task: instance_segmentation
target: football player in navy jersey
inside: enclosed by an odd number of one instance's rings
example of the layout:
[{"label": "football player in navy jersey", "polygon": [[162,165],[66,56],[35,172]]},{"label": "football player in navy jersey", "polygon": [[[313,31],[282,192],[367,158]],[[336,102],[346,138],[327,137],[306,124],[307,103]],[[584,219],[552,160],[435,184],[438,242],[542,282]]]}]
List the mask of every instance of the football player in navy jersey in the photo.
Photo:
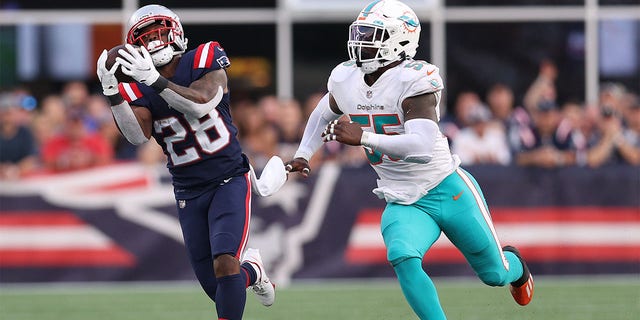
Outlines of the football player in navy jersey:
[{"label": "football player in navy jersey", "polygon": [[[218,319],[242,319],[246,300],[246,289],[252,290],[263,305],[270,306],[275,300],[275,287],[267,277],[259,253],[256,249],[245,249],[249,230],[251,195],[250,165],[247,158],[242,152],[230,114],[230,100],[225,69],[230,66],[230,61],[220,44],[213,41],[202,44],[187,52],[187,42],[178,15],[161,5],[147,5],[137,10],[129,19],[126,50],[121,49],[115,63],[110,69],[106,68],[108,53],[104,50],[97,63],[97,72],[105,95],[110,100],[113,116],[122,134],[133,144],[138,145],[147,142],[151,136],[161,145],[168,160],[168,167],[172,176],[180,223],[189,257],[194,271],[203,289],[216,305]],[[119,83],[115,75],[118,68],[136,81],[132,83]]]}]

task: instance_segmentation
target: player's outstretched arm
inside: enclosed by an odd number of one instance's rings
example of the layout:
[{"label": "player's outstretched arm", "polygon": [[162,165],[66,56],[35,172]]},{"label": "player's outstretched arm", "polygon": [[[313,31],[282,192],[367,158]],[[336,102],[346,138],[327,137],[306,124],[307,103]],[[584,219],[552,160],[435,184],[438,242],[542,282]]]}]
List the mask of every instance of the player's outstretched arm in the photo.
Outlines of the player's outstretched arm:
[{"label": "player's outstretched arm", "polygon": [[130,45],[125,45],[127,50],[121,49],[117,52],[123,57],[116,58],[116,61],[122,65],[122,72],[137,81],[147,85],[155,89],[162,98],[173,108],[188,116],[193,117],[198,119],[207,114],[218,105],[222,99],[227,82],[225,70],[218,70],[210,72],[187,87],[180,86],[174,83],[169,81],[159,73],[153,63],[151,56],[143,46],[139,50]]},{"label": "player's outstretched arm", "polygon": [[324,143],[321,135],[324,129],[330,121],[337,119],[343,114],[339,110],[335,101],[329,92],[318,102],[318,103],[308,120],[299,146],[292,161],[287,162],[286,167],[287,171],[292,172],[300,172],[303,176],[307,177],[310,171],[309,161],[313,155],[320,147]]},{"label": "player's outstretched arm", "polygon": [[150,125],[145,126],[144,123],[150,123],[150,115],[146,109],[142,108],[136,112],[121,95],[118,88],[118,80],[116,79],[115,72],[120,65],[117,61],[110,69],[106,69],[106,62],[108,54],[105,49],[97,61],[97,74],[102,86],[104,95],[109,99],[113,116],[118,128],[125,138],[131,143],[135,145],[139,145],[148,141],[151,134],[151,130]]}]

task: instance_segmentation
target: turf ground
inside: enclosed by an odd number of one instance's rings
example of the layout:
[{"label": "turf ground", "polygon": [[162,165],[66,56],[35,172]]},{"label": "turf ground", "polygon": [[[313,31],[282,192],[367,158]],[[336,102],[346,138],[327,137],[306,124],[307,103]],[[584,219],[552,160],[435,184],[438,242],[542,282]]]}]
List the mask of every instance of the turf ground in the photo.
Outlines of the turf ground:
[{"label": "turf ground", "polygon": [[[152,320],[196,320],[215,319],[213,306],[194,283],[163,284],[28,285],[0,285],[0,320],[88,320]],[[521,307],[514,303],[506,288],[493,288],[482,285],[477,279],[457,279],[435,278],[443,306],[449,319],[477,320],[486,319],[602,320],[623,320],[640,319],[640,275],[629,275],[624,277],[606,278],[597,277],[536,278],[536,290],[534,300],[529,306]],[[391,281],[347,282],[332,282],[295,283],[288,287],[278,289],[276,303],[272,307],[266,308],[260,305],[255,297],[248,294],[244,320],[290,319],[295,320],[336,319],[416,319],[404,300],[397,284]]]}]

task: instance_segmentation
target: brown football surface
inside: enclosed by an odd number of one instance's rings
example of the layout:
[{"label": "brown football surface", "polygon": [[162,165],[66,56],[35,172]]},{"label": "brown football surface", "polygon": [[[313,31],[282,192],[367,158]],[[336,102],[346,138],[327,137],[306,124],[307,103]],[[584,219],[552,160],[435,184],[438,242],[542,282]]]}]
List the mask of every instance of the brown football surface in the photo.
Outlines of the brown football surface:
[{"label": "brown football surface", "polygon": [[[119,49],[123,49],[126,50],[124,45],[117,45],[109,50],[106,62],[106,68],[109,69],[112,67],[115,62],[116,58],[120,56],[118,52]],[[121,67],[118,67],[115,73],[115,75],[119,82],[124,82],[128,83],[135,82],[135,80],[129,76],[126,75],[122,72]]]}]

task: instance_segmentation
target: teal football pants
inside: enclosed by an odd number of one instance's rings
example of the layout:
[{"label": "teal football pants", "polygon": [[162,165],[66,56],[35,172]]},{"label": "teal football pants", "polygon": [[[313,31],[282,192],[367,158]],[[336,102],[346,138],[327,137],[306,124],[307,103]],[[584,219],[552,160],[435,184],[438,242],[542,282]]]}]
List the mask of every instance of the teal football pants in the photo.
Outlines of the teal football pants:
[{"label": "teal football pants", "polygon": [[425,196],[412,205],[402,205],[394,203],[388,203],[382,215],[381,228],[387,252],[387,258],[393,266],[406,299],[420,319],[437,320],[446,319],[438,298],[435,286],[422,267],[422,261],[425,254],[443,232],[455,246],[459,249],[478,276],[486,284],[492,286],[503,286],[520,278],[523,271],[520,261],[513,253],[502,251],[483,195],[478,184],[468,172],[459,168],[445,179]]}]

